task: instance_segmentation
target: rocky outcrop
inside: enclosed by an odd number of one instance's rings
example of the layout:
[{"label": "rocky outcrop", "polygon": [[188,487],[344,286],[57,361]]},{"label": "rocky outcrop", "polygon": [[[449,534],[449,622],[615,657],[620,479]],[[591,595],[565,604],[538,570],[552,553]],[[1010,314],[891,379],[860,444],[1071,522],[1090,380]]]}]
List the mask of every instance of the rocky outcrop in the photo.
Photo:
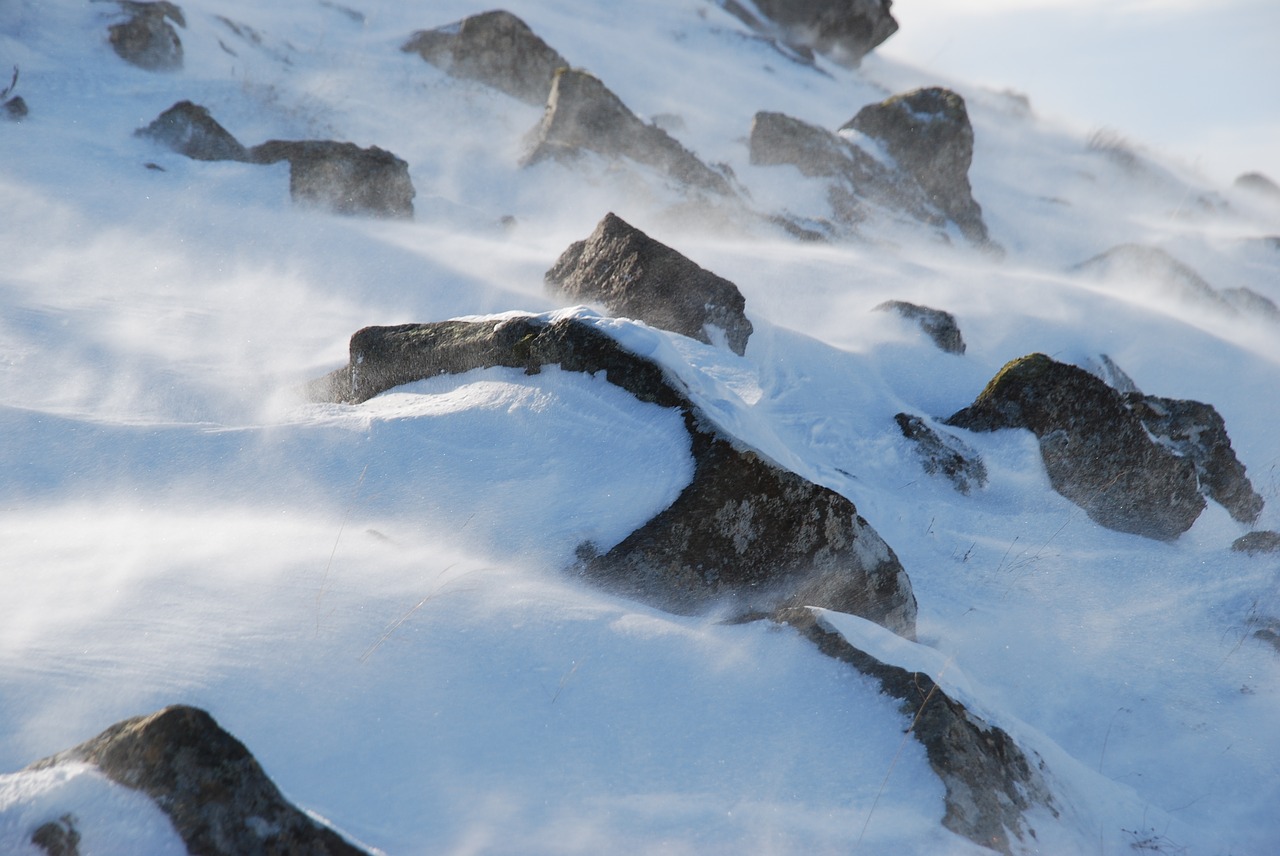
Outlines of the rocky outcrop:
[{"label": "rocky outcrop", "polygon": [[1043,773],[1044,765],[1040,757],[1026,753],[1004,729],[988,724],[950,696],[924,672],[912,672],[880,660],[854,646],[811,609],[788,609],[776,613],[773,620],[793,627],[828,656],[848,664],[878,681],[884,694],[900,700],[902,715],[910,720],[908,730],[924,746],[929,763],[946,787],[944,826],[978,844],[1004,854],[1013,854],[1014,844],[1034,843],[1035,830],[1028,825],[1025,812],[1038,807],[1057,817],[1060,813]]},{"label": "rocky outcrop", "polygon": [[532,105],[539,106],[546,104],[556,70],[570,66],[568,61],[536,35],[524,21],[507,11],[495,10],[471,16],[444,27],[416,32],[402,47],[402,51],[416,54],[454,77],[478,81]]},{"label": "rocky outcrop", "polygon": [[610,159],[624,158],[657,170],[686,188],[733,196],[732,187],[724,176],[709,167],[657,125],[646,123],[633,114],[620,99],[597,78],[583,70],[563,68],[556,72],[541,123],[533,132],[533,146],[523,162],[528,166],[550,159],[573,161],[582,152],[592,152]]},{"label": "rocky outcrop", "polygon": [[1247,287],[1235,287],[1221,290],[1220,294],[1239,314],[1245,317],[1262,319],[1272,323],[1280,323],[1280,307],[1271,299]]},{"label": "rocky outcrop", "polygon": [[1097,278],[1125,283],[1136,281],[1155,284],[1168,295],[1176,298],[1209,306],[1227,312],[1233,311],[1233,307],[1216,289],[1197,272],[1162,249],[1138,244],[1120,244],[1077,265],[1072,269]]},{"label": "rocky outcrop", "polygon": [[1247,533],[1234,541],[1231,548],[1233,551],[1246,553],[1251,555],[1280,552],[1280,532],[1268,530],[1261,530]]},{"label": "rocky outcrop", "polygon": [[1138,416],[1127,406],[1122,396],[1086,370],[1055,361],[1042,354],[1033,354],[1007,363],[971,405],[946,420],[947,424],[976,431],[990,431],[1005,428],[1025,428],[1035,433],[1053,489],[1085,510],[1092,520],[1108,528],[1161,540],[1172,540],[1191,527],[1206,504],[1199,491],[1195,464],[1153,441]]},{"label": "rocky outcrop", "polygon": [[816,51],[843,65],[856,68],[864,56],[896,32],[899,26],[890,13],[891,0],[753,0],[719,0],[718,4],[756,30],[770,37],[779,37],[789,45]]},{"label": "rocky outcrop", "polygon": [[984,488],[988,477],[985,465],[978,454],[955,436],[938,432],[931,427],[920,417],[905,413],[897,413],[894,418],[904,437],[913,442],[925,472],[931,475],[941,474],[950,480],[957,491],[967,496],[974,488]]},{"label": "rocky outcrop", "polygon": [[342,214],[411,219],[413,215],[413,200],[415,193],[406,162],[389,152],[377,147],[361,148],[352,143],[329,141],[269,141],[249,150],[249,161],[266,165],[287,160],[290,165],[290,194],[295,203],[320,207]]},{"label": "rocky outcrop", "polygon": [[783,606],[812,604],[860,615],[910,639],[914,636],[916,607],[909,580],[896,556],[847,498],[788,471],[724,432],[657,363],[626,350],[614,339],[582,319],[521,316],[495,321],[458,321],[362,329],[351,338],[349,364],[312,385],[312,398],[357,403],[398,385],[433,376],[495,366],[517,367],[531,374],[550,364],[565,370],[598,374],[644,401],[680,410],[690,435],[695,467],[693,479],[672,505],[604,554],[588,543],[580,546],[577,572],[603,587],[681,614],[725,607],[735,614],[766,613]]},{"label": "rocky outcrop", "polygon": [[185,100],[177,103],[162,113],[147,126],[135,132],[137,136],[146,137],[192,159],[208,161],[249,161],[248,152],[242,144],[212,117],[206,108]]},{"label": "rocky outcrop", "polygon": [[974,136],[963,97],[950,90],[932,86],[912,91],[863,108],[839,130],[857,131],[878,141],[903,170],[923,189],[928,199],[975,244],[986,244],[989,235],[979,205],[973,197],[968,175],[973,155]]},{"label": "rocky outcrop", "polygon": [[966,347],[961,332],[954,316],[948,312],[903,301],[891,300],[882,303],[873,308],[877,311],[893,311],[906,319],[917,322],[920,327],[934,342],[941,351],[961,355],[965,353]]},{"label": "rocky outcrop", "polygon": [[165,0],[157,2],[136,2],[132,0],[116,0],[122,11],[130,16],[127,21],[109,26],[109,40],[117,55],[136,66],[150,71],[173,71],[183,68],[183,51],[181,42],[170,21],[186,28],[185,18],[179,6]]},{"label": "rocky outcrop", "polygon": [[1264,196],[1276,201],[1280,201],[1280,185],[1266,175],[1259,172],[1250,172],[1239,175],[1233,183],[1234,187]]},{"label": "rocky outcrop", "polygon": [[745,300],[735,284],[704,269],[675,250],[655,240],[609,212],[588,239],[571,244],[544,277],[549,288],[576,303],[601,302],[613,316],[632,318],[707,343],[722,338],[731,350],[742,355],[753,328],[744,315]]},{"label": "rocky outcrop", "polygon": [[207,712],[193,707],[171,706],[152,714],[121,721],[87,742],[33,764],[29,769],[37,770],[68,762],[91,763],[118,784],[144,792],[167,814],[190,853],[206,856],[270,856],[274,854],[313,854],[317,856],[364,856],[368,854],[286,801],[246,747],[219,726]]}]

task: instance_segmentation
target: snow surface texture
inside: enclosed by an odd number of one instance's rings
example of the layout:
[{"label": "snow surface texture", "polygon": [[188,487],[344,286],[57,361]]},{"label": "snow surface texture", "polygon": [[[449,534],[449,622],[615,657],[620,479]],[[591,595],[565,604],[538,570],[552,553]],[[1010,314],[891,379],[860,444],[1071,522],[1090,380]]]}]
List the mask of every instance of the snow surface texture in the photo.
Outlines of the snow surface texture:
[{"label": "snow surface texture", "polygon": [[[488,371],[422,382],[353,407],[301,404],[295,390],[345,361],[347,337],[361,326],[555,308],[541,278],[560,253],[610,210],[741,288],[755,332],[744,354],[617,322],[629,343],[667,364],[719,424],[799,474],[847,495],[901,558],[919,600],[918,646],[830,613],[824,620],[876,657],[921,670],[1045,759],[1062,815],[1031,818],[1043,853],[1265,854],[1280,851],[1280,657],[1256,632],[1280,617],[1277,557],[1228,551],[1246,529],[1213,502],[1188,533],[1168,545],[1103,529],[1049,488],[1035,439],[1025,431],[964,435],[988,466],[988,485],[966,497],[924,471],[893,415],[945,416],[968,404],[1005,361],[1037,351],[1084,366],[1107,354],[1145,393],[1214,403],[1266,506],[1255,528],[1280,529],[1280,330],[1271,320],[1211,309],[1141,282],[1084,276],[1071,268],[1123,242],[1160,247],[1220,290],[1243,286],[1280,302],[1280,207],[1259,196],[1215,186],[1133,143],[1072,133],[1042,119],[1023,100],[870,54],[859,71],[796,64],[703,0],[586,4],[557,0],[506,4],[556,50],[599,77],[638,116],[662,121],[705,164],[728,163],[755,211],[810,216],[825,205],[825,188],[787,167],[752,167],[744,141],[756,111],[773,110],[834,130],[865,105],[917,86],[947,84],[964,95],[976,134],[972,186],[1002,260],[908,222],[869,222],[857,243],[805,245],[752,219],[688,208],[681,190],[653,172],[595,161],[518,166],[541,110],[399,51],[408,35],[490,8],[477,2],[183,2],[183,70],[159,74],[124,64],[106,40],[115,4],[10,0],[0,7],[0,63],[20,65],[26,121],[0,123],[0,474],[0,771],[0,853],[34,854],[33,827],[73,813],[84,853],[181,852],[162,814],[88,769],[15,772],[126,717],[180,702],[202,706],[246,744],[289,798],[385,853],[987,853],[941,828],[943,789],[894,701],[784,628],[675,617],[589,590],[561,573],[582,540],[613,544],[673,500],[691,475],[687,436],[677,419],[587,375]],[[183,98],[204,106],[241,141],[329,138],[384,148],[407,161],[417,192],[413,223],[348,219],[290,206],[288,167],[191,161],[132,134]],[[913,323],[871,308],[898,299],[953,312],[968,346],[964,356],[941,353]]]}]

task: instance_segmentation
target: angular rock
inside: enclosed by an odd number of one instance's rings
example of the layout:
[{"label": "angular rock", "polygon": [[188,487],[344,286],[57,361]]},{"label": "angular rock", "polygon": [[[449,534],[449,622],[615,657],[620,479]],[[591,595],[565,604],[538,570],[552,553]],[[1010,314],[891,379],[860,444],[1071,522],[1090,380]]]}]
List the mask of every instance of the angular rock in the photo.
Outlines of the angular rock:
[{"label": "angular rock", "polygon": [[571,244],[544,277],[549,288],[575,302],[600,302],[615,316],[631,318],[711,344],[710,328],[722,335],[730,349],[742,356],[753,327],[744,314],[745,300],[736,286],[609,213],[588,239]]},{"label": "angular rock", "polygon": [[890,300],[873,307],[878,311],[894,311],[904,318],[916,321],[924,332],[933,340],[937,347],[945,352],[961,355],[965,353],[966,347],[954,315],[948,312],[897,300]]},{"label": "angular rock", "polygon": [[126,22],[112,25],[109,29],[109,39],[114,50],[121,58],[143,69],[154,71],[174,71],[183,67],[183,49],[177,33],[168,21],[172,21],[185,28],[185,19],[179,6],[165,0],[157,2],[136,2],[132,0],[117,0],[120,9],[131,16]]},{"label": "angular rock", "polygon": [[1143,423],[1116,391],[1085,370],[1055,361],[1042,354],[1033,354],[1007,363],[971,405],[946,420],[946,424],[977,431],[1025,427],[1039,438],[1041,454],[1054,490],[1084,509],[1091,519],[1108,528],[1161,540],[1172,540],[1191,527],[1206,504],[1198,488],[1196,468],[1191,460],[1180,457],[1149,438]]},{"label": "angular rock", "polygon": [[609,158],[626,158],[660,171],[683,186],[732,197],[733,190],[726,178],[706,165],[658,126],[643,122],[628,109],[622,101],[597,78],[583,70],[562,68],[556,72],[542,121],[533,134],[533,146],[523,162],[527,167],[547,159],[571,160],[585,150]]},{"label": "angular rock", "polygon": [[943,435],[933,429],[920,417],[900,412],[894,417],[904,437],[914,442],[924,469],[930,475],[942,474],[949,479],[961,494],[968,495],[975,486],[980,489],[986,486],[988,476],[985,465],[977,453],[953,435]]},{"label": "angular rock", "polygon": [[206,108],[185,100],[176,103],[161,114],[147,126],[136,131],[136,135],[152,139],[169,148],[192,159],[208,161],[249,161],[249,155],[244,146],[211,116]]},{"label": "angular rock", "polygon": [[1077,265],[1072,269],[1103,279],[1129,281],[1135,280],[1155,283],[1172,296],[1189,301],[1202,303],[1230,313],[1234,309],[1220,293],[1195,270],[1159,248],[1136,244],[1120,244]]},{"label": "angular rock", "polygon": [[150,715],[131,718],[115,724],[91,740],[33,764],[28,769],[41,769],[69,762],[91,763],[118,784],[144,792],[167,814],[190,853],[206,856],[271,856],[288,853],[321,856],[368,856],[365,852],[287,802],[244,745],[220,727],[206,711],[186,706],[170,706]]},{"label": "angular rock", "polygon": [[1280,532],[1268,530],[1250,532],[1234,541],[1231,547],[1233,551],[1247,553],[1251,555],[1280,552]]},{"label": "angular rock", "polygon": [[570,66],[568,61],[536,35],[524,21],[507,11],[495,10],[471,16],[444,27],[416,32],[400,49],[405,52],[415,53],[455,77],[478,81],[535,106],[546,105],[556,70]]},{"label": "angular rock", "polygon": [[1140,393],[1139,389],[1130,376],[1119,367],[1111,357],[1106,354],[1101,354],[1094,360],[1090,360],[1088,364],[1089,370],[1112,388],[1121,393]]},{"label": "angular rock", "polygon": [[839,130],[855,130],[877,140],[904,171],[913,177],[933,204],[955,223],[970,241],[980,245],[988,242],[988,233],[979,205],[973,197],[968,175],[973,155],[974,136],[963,98],[950,89],[933,87],[914,90],[863,108]]},{"label": "angular rock", "polygon": [[692,613],[727,605],[736,614],[769,612],[784,606],[813,604],[860,615],[908,638],[914,638],[916,606],[909,579],[893,552],[845,497],[789,472],[725,433],[655,362],[627,351],[616,340],[583,320],[526,316],[494,321],[458,321],[361,329],[352,337],[349,364],[312,385],[313,399],[357,403],[398,385],[433,376],[503,365],[537,373],[544,365],[559,365],[562,370],[599,374],[643,401],[680,409],[690,435],[695,467],[693,479],[673,504],[606,553],[581,544],[577,570],[598,585],[675,612]]},{"label": "angular rock", "polygon": [[[720,5],[754,28],[768,35],[780,35],[788,44],[810,48],[845,66],[857,67],[864,56],[896,32],[899,26],[890,13],[891,0],[753,0],[757,16],[735,0],[723,0]],[[767,19],[769,26],[762,23],[761,18]]]},{"label": "angular rock", "polygon": [[954,833],[1003,854],[1026,851],[1026,845],[1034,846],[1035,832],[1027,823],[1026,811],[1041,807],[1057,817],[1060,812],[1043,774],[1044,762],[1037,755],[1029,755],[1002,729],[985,722],[944,691],[926,673],[910,671],[882,661],[856,647],[809,608],[781,610],[772,619],[794,628],[826,654],[879,681],[883,693],[901,701],[901,714],[910,721],[909,730],[923,746],[929,763],[945,786],[943,825]]},{"label": "angular rock", "polygon": [[361,148],[352,143],[328,141],[269,141],[248,150],[250,162],[265,164],[288,161],[290,165],[290,194],[295,203],[318,206],[342,214],[412,219],[415,192],[405,161],[378,147]]}]

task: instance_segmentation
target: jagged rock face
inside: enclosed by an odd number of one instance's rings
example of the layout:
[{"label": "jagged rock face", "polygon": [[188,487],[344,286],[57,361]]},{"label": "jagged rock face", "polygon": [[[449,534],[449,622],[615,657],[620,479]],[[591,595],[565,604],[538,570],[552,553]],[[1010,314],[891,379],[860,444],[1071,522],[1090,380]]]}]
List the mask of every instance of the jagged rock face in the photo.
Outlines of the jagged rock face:
[{"label": "jagged rock face", "polygon": [[999,853],[1012,854],[1015,838],[1020,845],[1036,833],[1027,825],[1025,811],[1040,806],[1056,817],[1060,814],[1043,774],[1043,760],[1027,754],[1003,729],[987,724],[946,693],[928,675],[885,663],[856,647],[809,609],[790,609],[777,612],[773,620],[794,627],[824,653],[879,681],[883,693],[901,700],[901,712],[911,723],[909,730],[924,747],[929,763],[946,788],[943,825],[952,831]]},{"label": "jagged rock face", "polygon": [[249,159],[248,153],[242,144],[212,117],[206,108],[185,100],[175,104],[161,114],[146,127],[135,131],[136,135],[152,139],[192,159],[208,161],[219,161],[223,160],[244,161]]},{"label": "jagged rock face", "polygon": [[745,299],[733,283],[705,270],[675,250],[655,240],[609,212],[588,239],[571,244],[544,277],[549,288],[575,302],[600,302],[615,316],[631,318],[711,344],[708,328],[718,330],[734,353],[743,354],[753,327],[744,315]]},{"label": "jagged rock face", "polygon": [[862,108],[841,130],[852,129],[879,141],[894,160],[923,188],[929,199],[957,225],[969,240],[981,244],[988,241],[987,229],[982,217],[981,208],[973,197],[968,175],[973,155],[974,136],[963,98],[953,91],[934,87],[911,91]]},{"label": "jagged rock face", "polygon": [[905,413],[897,413],[894,418],[905,438],[913,441],[925,472],[931,475],[943,474],[961,494],[968,495],[972,489],[985,487],[988,477],[985,465],[977,453],[956,437],[936,431],[919,417]]},{"label": "jagged rock face", "polygon": [[132,16],[126,22],[113,25],[109,28],[109,39],[114,50],[121,58],[141,68],[154,71],[172,71],[183,67],[183,49],[176,31],[169,23],[169,19],[185,28],[185,19],[180,8],[171,2],[133,2],[129,0],[117,0],[121,9]]},{"label": "jagged rock face", "polygon": [[948,312],[903,301],[891,300],[877,305],[874,309],[878,311],[894,311],[904,318],[917,322],[921,328],[943,352],[963,355],[966,349],[961,332],[954,316]]},{"label": "jagged rock face", "polygon": [[732,197],[733,190],[725,178],[705,164],[659,127],[643,122],[628,109],[625,104],[596,77],[582,70],[563,68],[556,71],[542,121],[533,134],[534,144],[524,163],[530,165],[549,159],[571,159],[584,150],[610,158],[626,158],[658,170],[687,188],[697,189]]},{"label": "jagged rock face", "polygon": [[603,376],[643,401],[680,409],[689,432],[696,467],[693,480],[672,505],[603,555],[586,543],[579,548],[578,571],[597,584],[670,610],[688,613],[725,605],[734,613],[767,612],[785,605],[815,604],[862,616],[908,638],[914,638],[916,605],[910,582],[897,557],[846,498],[784,469],[725,434],[655,363],[625,350],[612,338],[580,320],[519,317],[496,323],[462,321],[366,328],[352,336],[349,364],[312,385],[310,394],[320,401],[358,402],[398,385],[433,376],[495,366],[514,367],[536,374],[545,364]]},{"label": "jagged rock face", "polygon": [[1280,532],[1268,530],[1249,532],[1234,541],[1231,548],[1233,551],[1247,553],[1251,555],[1267,553],[1275,553],[1280,552]]},{"label": "jagged rock face", "polygon": [[1007,363],[971,405],[946,420],[948,424],[978,432],[1020,427],[1031,430],[1039,439],[1041,452],[1053,489],[1085,510],[1092,520],[1108,528],[1161,540],[1172,540],[1191,527],[1206,504],[1198,489],[1195,465],[1151,440],[1138,416],[1127,407],[1121,395],[1086,370],[1057,362],[1042,354],[1033,354]]},{"label": "jagged rock face", "polygon": [[755,8],[778,27],[788,42],[809,47],[846,66],[857,67],[864,56],[896,32],[899,26],[890,13],[891,0],[755,0]]},{"label": "jagged rock face", "polygon": [[68,762],[92,763],[116,783],[145,792],[168,815],[189,852],[203,856],[274,856],[278,854],[314,854],[318,856],[368,856],[329,828],[321,825],[286,801],[244,745],[220,727],[207,712],[193,707],[172,706],[150,715],[128,719],[114,725],[91,740],[32,765],[29,769],[40,769]]},{"label": "jagged rock face", "polygon": [[521,19],[506,11],[496,10],[472,16],[450,25],[436,29],[416,32],[401,48],[405,52],[415,53],[455,77],[476,80],[532,105],[539,106],[546,104],[555,71],[570,64],[533,32]]},{"label": "jagged rock face", "polygon": [[1225,311],[1232,311],[1232,307],[1218,291],[1195,270],[1159,248],[1136,244],[1120,244],[1075,266],[1075,270],[1100,278],[1120,280],[1137,280],[1157,283],[1170,295],[1181,299],[1210,305]]},{"label": "jagged rock face", "polygon": [[249,159],[255,163],[268,164],[286,160],[290,163],[290,194],[295,203],[318,206],[342,214],[412,219],[415,192],[405,161],[378,147],[361,148],[351,143],[328,141],[270,141],[249,149]]},{"label": "jagged rock face", "polygon": [[1188,400],[1180,400],[1130,393],[1124,399],[1126,404],[1139,418],[1148,431],[1180,455],[1194,463],[1201,489],[1207,496],[1225,507],[1235,520],[1245,523],[1255,522],[1262,510],[1265,501],[1254,490],[1246,474],[1245,468],[1235,455],[1222,417],[1212,405]]}]

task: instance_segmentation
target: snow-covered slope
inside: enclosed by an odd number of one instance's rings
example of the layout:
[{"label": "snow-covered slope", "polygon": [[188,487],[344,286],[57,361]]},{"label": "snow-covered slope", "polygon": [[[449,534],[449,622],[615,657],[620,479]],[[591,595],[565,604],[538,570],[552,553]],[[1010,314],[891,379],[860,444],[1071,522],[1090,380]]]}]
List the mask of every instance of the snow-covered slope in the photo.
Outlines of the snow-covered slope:
[{"label": "snow-covered slope", "polygon": [[[704,0],[587,4],[550,0],[506,4],[570,61],[595,73],[640,117],[660,117],[703,162],[728,164],[754,212],[802,212],[824,205],[822,187],[793,168],[750,164],[745,139],[756,111],[775,110],[834,129],[867,104],[920,85],[949,85],[964,95],[975,130],[972,187],[1001,256],[905,222],[873,222],[845,243],[801,243],[756,218],[686,206],[679,188],[643,169],[518,163],[541,111],[398,50],[408,35],[489,8],[469,0],[424,3],[185,1],[184,70],[152,73],[121,62],[106,41],[115,3],[9,0],[0,9],[0,66],[19,65],[28,119],[0,124],[0,702],[0,852],[34,854],[32,826],[75,813],[84,853],[179,852],[162,816],[90,770],[15,772],[124,718],[177,702],[203,706],[250,748],[289,798],[384,853],[988,853],[942,827],[943,788],[895,701],[785,628],[670,615],[590,589],[563,572],[583,539],[608,547],[670,503],[692,476],[688,437],[677,417],[590,375],[491,369],[410,384],[356,406],[303,403],[300,386],[345,362],[348,337],[361,326],[557,308],[542,273],[610,210],[740,287],[755,331],[744,356],[659,331],[619,325],[620,334],[661,361],[719,423],[796,473],[846,495],[900,557],[916,591],[920,649],[835,615],[829,622],[880,658],[924,671],[1045,759],[1062,812],[1035,818],[1028,852],[1264,854],[1280,850],[1280,655],[1254,633],[1280,617],[1280,558],[1229,551],[1248,529],[1280,529],[1280,323],[1192,304],[1133,278],[1095,278],[1072,267],[1122,242],[1161,247],[1221,290],[1243,286],[1280,303],[1280,203],[1207,183],[1124,140],[1079,137],[1040,119],[1022,100],[871,55],[860,70],[798,64]],[[1213,503],[1183,537],[1166,544],[1102,529],[1050,487],[1034,437],[1018,430],[964,436],[987,462],[989,485],[967,497],[923,471],[893,414],[944,417],[967,405],[1006,361],[1036,351],[1082,366],[1105,352],[1147,393],[1215,404],[1266,508],[1248,528]],[[407,161],[418,194],[413,222],[345,218],[291,206],[288,167],[193,161],[132,134],[181,98],[201,104],[241,140],[330,138],[383,147]],[[894,298],[954,312],[969,348],[963,357],[941,352],[912,324],[871,308]]]}]

